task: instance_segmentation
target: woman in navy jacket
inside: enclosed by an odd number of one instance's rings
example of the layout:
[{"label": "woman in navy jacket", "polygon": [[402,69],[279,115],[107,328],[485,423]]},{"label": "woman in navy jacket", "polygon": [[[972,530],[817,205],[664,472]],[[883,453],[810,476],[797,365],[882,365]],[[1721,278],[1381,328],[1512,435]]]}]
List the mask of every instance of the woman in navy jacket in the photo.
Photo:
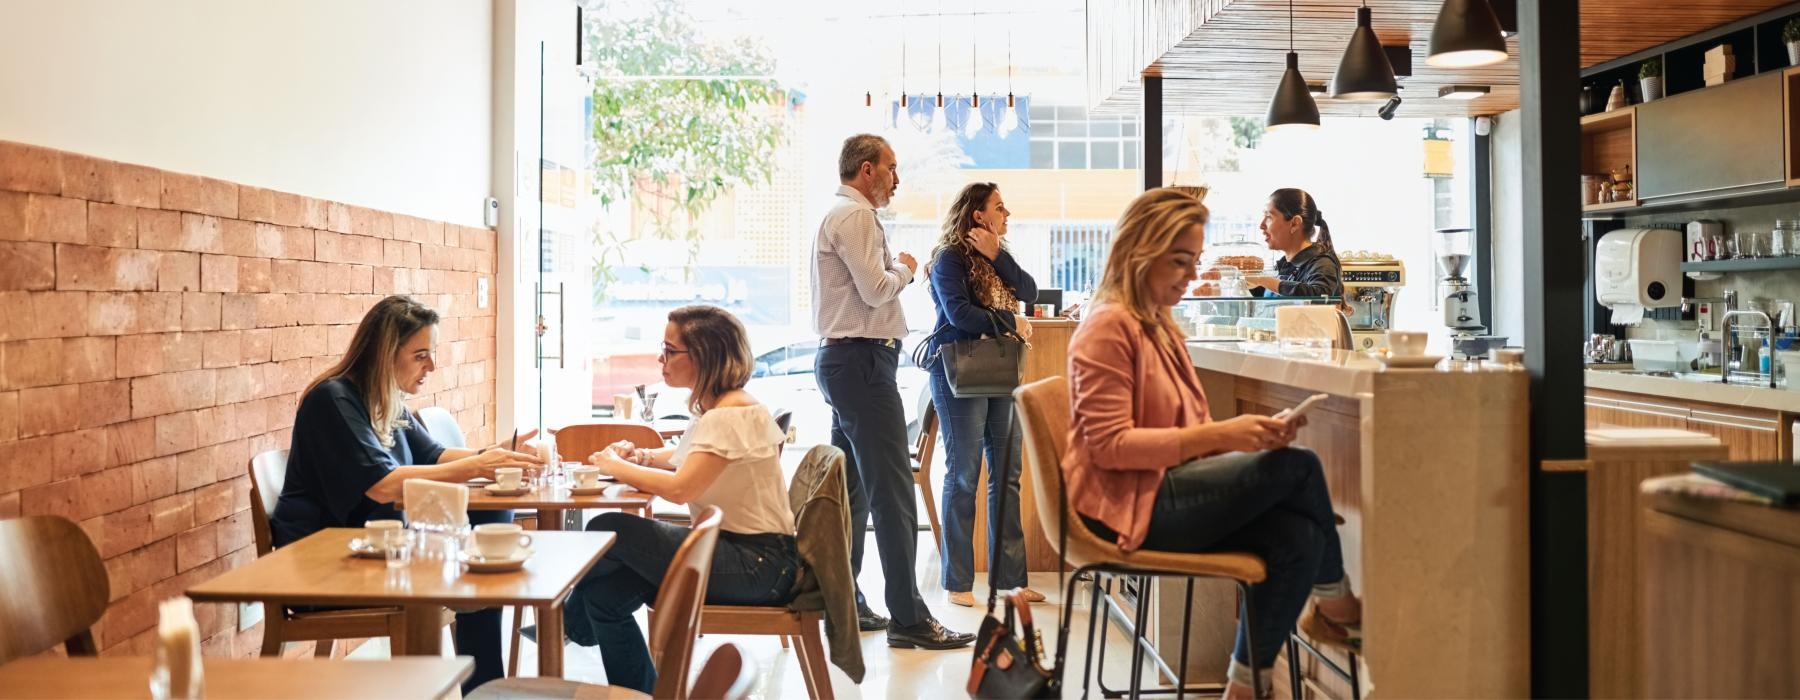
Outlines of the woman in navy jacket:
[{"label": "woman in navy jacket", "polygon": [[[995,183],[972,183],[962,190],[946,216],[941,236],[929,262],[930,294],[937,312],[933,335],[927,342],[925,365],[945,447],[946,469],[942,498],[942,582],[951,603],[973,607],[973,542],[976,489],[984,448],[989,466],[1002,464],[1003,451],[1011,455],[1004,463],[1005,481],[989,478],[988,493],[989,567],[995,574],[993,582],[1004,590],[1028,585],[1019,505],[1020,437],[1013,424],[1012,398],[955,398],[936,350],[958,340],[1009,334],[1030,337],[1030,322],[1018,313],[1021,302],[1030,303],[1037,298],[1037,284],[1002,245],[1010,214]],[[1032,601],[1043,600],[1043,595],[1025,588],[1025,596]],[[998,521],[1003,496],[1006,522]]]}]

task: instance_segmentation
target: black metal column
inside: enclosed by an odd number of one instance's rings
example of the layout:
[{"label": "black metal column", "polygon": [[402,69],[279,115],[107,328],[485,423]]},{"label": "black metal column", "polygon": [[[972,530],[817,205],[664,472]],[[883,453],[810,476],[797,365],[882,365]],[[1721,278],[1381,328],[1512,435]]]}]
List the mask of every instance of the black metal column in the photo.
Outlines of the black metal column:
[{"label": "black metal column", "polygon": [[1140,80],[1143,88],[1141,134],[1142,153],[1139,161],[1142,168],[1144,188],[1148,190],[1163,186],[1163,106],[1162,77],[1141,76]]},{"label": "black metal column", "polygon": [[1524,343],[1531,384],[1531,578],[1532,696],[1537,697],[1580,697],[1588,695],[1588,675],[1585,480],[1580,472],[1544,472],[1543,461],[1585,457],[1583,382],[1581,355],[1585,269],[1579,202],[1579,0],[1525,0],[1519,3],[1519,46],[1521,86],[1524,263]]},{"label": "black metal column", "polygon": [[[1472,140],[1470,150],[1472,183],[1470,222],[1474,232],[1476,256],[1475,280],[1480,316],[1491,330],[1496,326],[1493,308],[1496,269],[1495,262],[1494,230],[1492,218],[1492,189],[1493,185],[1491,152],[1493,140],[1491,136],[1474,133],[1471,128]],[[1489,332],[1500,334],[1495,329]],[[1518,338],[1510,339],[1516,343]]]}]

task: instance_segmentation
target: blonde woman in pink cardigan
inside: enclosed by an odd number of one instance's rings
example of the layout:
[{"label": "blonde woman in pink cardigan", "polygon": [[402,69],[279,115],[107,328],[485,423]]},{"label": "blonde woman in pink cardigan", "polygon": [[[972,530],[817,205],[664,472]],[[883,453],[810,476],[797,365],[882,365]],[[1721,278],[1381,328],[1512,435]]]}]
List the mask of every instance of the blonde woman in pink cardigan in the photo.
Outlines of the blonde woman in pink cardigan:
[{"label": "blonde woman in pink cardigan", "polygon": [[1269,578],[1252,587],[1256,673],[1264,680],[1253,685],[1244,625],[1240,619],[1225,698],[1251,698],[1257,686],[1269,692],[1272,664],[1296,623],[1317,642],[1353,650],[1359,645],[1361,607],[1346,578],[1331,504],[1319,459],[1310,451],[1289,446],[1305,418],[1291,422],[1254,414],[1212,422],[1205,396],[1171,312],[1197,278],[1196,264],[1202,253],[1208,211],[1197,197],[1168,189],[1156,189],[1135,199],[1120,219],[1093,306],[1070,343],[1070,373],[1073,401],[1070,448],[1062,466],[1070,495],[1087,528],[1125,548],[1188,552],[1247,551],[1265,559]]}]

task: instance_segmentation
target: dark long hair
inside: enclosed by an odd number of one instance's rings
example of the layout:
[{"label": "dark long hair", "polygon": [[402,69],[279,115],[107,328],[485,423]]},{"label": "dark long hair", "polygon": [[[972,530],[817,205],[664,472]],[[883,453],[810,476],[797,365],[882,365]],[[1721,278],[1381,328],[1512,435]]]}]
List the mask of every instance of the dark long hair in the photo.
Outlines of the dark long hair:
[{"label": "dark long hair", "polygon": [[1337,256],[1328,225],[1323,216],[1314,198],[1303,190],[1296,188],[1283,188],[1274,191],[1269,197],[1270,204],[1285,218],[1300,217],[1303,236],[1321,247],[1323,253],[1335,259]]},{"label": "dark long hair", "polygon": [[689,357],[696,370],[695,384],[691,390],[689,408],[697,417],[725,394],[745,387],[750,377],[753,360],[745,328],[739,319],[720,307],[700,304],[680,307],[668,314],[669,321],[675,325],[677,334],[686,346]]},{"label": "dark long hair", "polygon": [[308,394],[321,383],[339,376],[347,379],[361,394],[370,415],[372,427],[383,447],[392,447],[394,430],[405,425],[406,409],[394,376],[394,362],[403,344],[416,333],[439,322],[439,314],[410,297],[397,295],[384,298],[366,313],[354,333],[349,347],[338,361],[312,380],[301,396]]},{"label": "dark long hair", "polygon": [[[929,258],[933,262],[942,251],[953,250],[962,255],[968,264],[970,289],[976,302],[988,308],[1018,311],[1018,302],[986,258],[977,252],[966,239],[967,234],[977,226],[974,217],[975,213],[984,209],[990,199],[999,188],[994,182],[975,182],[965,186],[953,202],[942,224],[939,238]],[[1006,249],[1006,242],[1002,238],[1001,247]]]}]

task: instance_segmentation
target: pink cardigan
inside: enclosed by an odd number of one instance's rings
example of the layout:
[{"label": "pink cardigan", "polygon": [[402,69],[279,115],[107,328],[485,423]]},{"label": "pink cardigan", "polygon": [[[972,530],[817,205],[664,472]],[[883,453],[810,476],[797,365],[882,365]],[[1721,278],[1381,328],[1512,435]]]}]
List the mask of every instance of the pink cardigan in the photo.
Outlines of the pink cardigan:
[{"label": "pink cardigan", "polygon": [[1102,522],[1120,534],[1118,545],[1128,551],[1137,549],[1146,537],[1154,501],[1165,471],[1181,462],[1180,428],[1210,421],[1206,399],[1187,353],[1154,339],[1126,309],[1110,304],[1092,308],[1073,336],[1069,347],[1072,414],[1068,451],[1061,467],[1077,512]]}]

